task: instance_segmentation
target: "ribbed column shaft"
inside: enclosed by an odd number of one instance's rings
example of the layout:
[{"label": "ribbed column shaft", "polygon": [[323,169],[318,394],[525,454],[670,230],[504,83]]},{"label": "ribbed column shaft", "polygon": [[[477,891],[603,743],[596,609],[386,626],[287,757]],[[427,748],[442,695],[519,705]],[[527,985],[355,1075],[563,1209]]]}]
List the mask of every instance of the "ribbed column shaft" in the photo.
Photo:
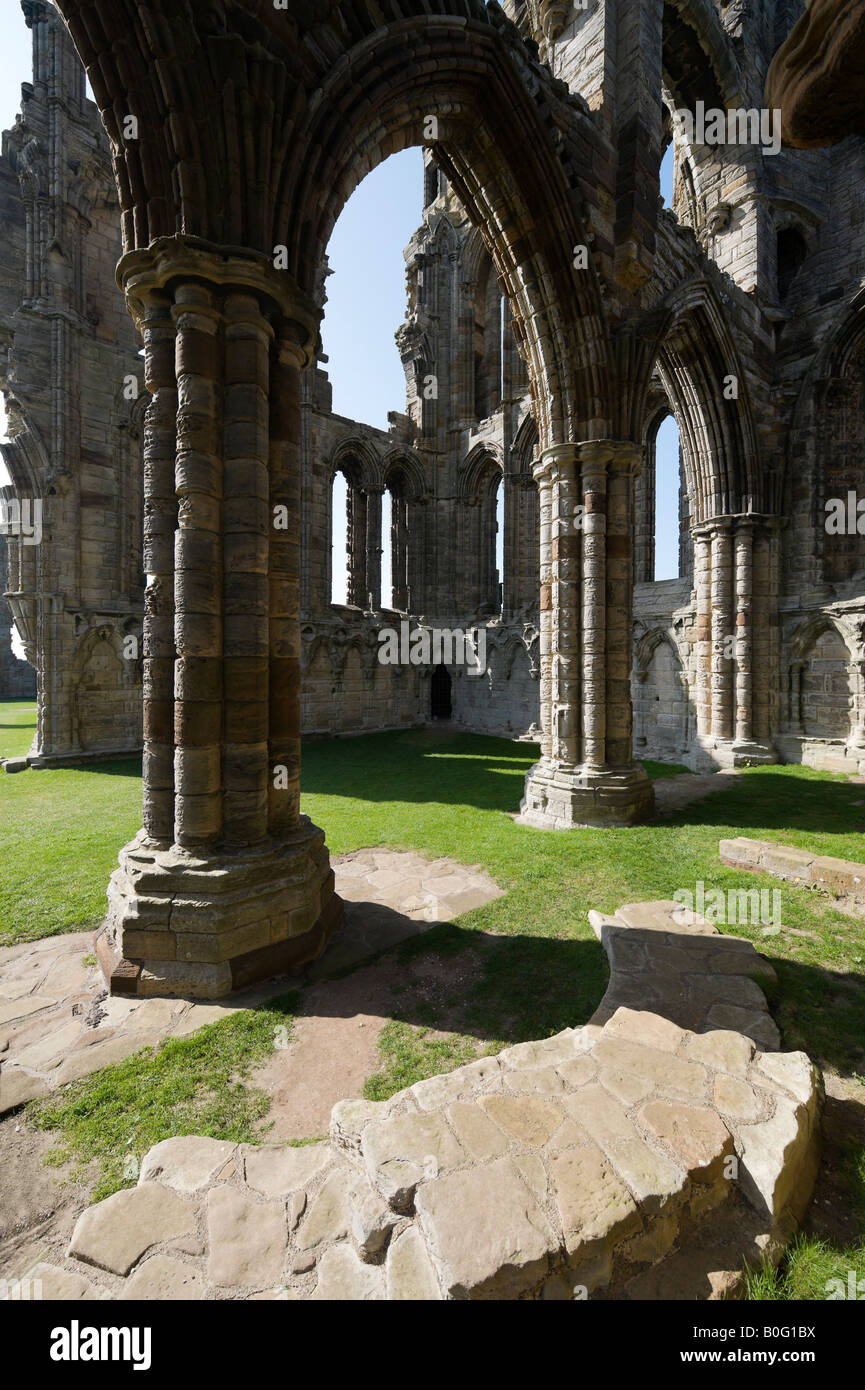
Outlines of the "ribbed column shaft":
[{"label": "ribbed column shaft", "polygon": [[753,540],[753,523],[744,518],[738,518],[735,527],[736,642],[735,655],[736,674],[735,683],[735,738],[746,743],[755,737],[753,714],[753,660],[755,648],[759,651],[763,644],[756,639],[754,628],[755,611],[753,588],[754,571]]},{"label": "ribbed column shaft", "polygon": [[270,650],[268,573],[270,528],[269,485],[269,354],[273,333],[254,295],[233,294],[226,297],[224,313],[224,529],[222,541],[224,632],[222,675],[225,706],[225,743],[223,753],[223,827],[226,843],[247,844],[263,840],[268,831],[269,727],[268,671]]},{"label": "ribbed column shaft", "polygon": [[580,736],[579,719],[580,697],[579,607],[580,589],[580,537],[575,525],[578,500],[578,483],[574,450],[562,449],[552,457],[552,522],[551,557],[552,607],[551,646],[553,755],[558,765],[573,769],[580,760]]},{"label": "ribbed column shaft", "polygon": [[144,489],[142,562],[147,578],[143,632],[143,824],[148,836],[158,842],[171,843],[174,829],[174,692],[175,670],[174,614],[174,540],[178,512],[175,484],[177,393],[175,370],[175,328],[168,298],[154,295],[145,306],[143,325],[146,386],[152,397],[145,416],[143,452]]},{"label": "ribbed column shaft", "polygon": [[368,489],[366,496],[366,577],[367,593],[362,601],[365,608],[369,602],[373,611],[377,611],[381,606],[382,540],[381,536],[382,520],[382,489]]},{"label": "ribbed column shaft", "polygon": [[708,533],[700,532],[694,536],[694,584],[696,599],[696,632],[695,641],[696,675],[694,684],[697,714],[697,736],[709,736],[712,731],[711,679],[712,675],[712,620],[711,597],[711,542]]},{"label": "ribbed column shaft", "polygon": [[753,661],[752,722],[753,738],[768,741],[771,732],[770,703],[770,679],[775,668],[770,667],[773,644],[772,637],[775,624],[773,609],[777,610],[777,593],[772,594],[772,576],[771,543],[769,535],[762,528],[754,534],[751,585],[753,616]]},{"label": "ribbed column shaft", "polygon": [[[300,633],[299,610],[300,553],[299,515],[300,495],[300,406],[302,354],[288,336],[279,338],[273,357],[270,397],[270,507],[271,513],[269,585],[270,599],[269,645],[269,752],[270,774],[268,823],[271,835],[283,834],[298,826],[300,811]],[[287,529],[277,529],[273,518],[284,515],[289,519]],[[274,771],[284,767],[285,776]]]},{"label": "ribbed column shaft", "polygon": [[730,740],[733,734],[734,663],[729,654],[730,638],[734,635],[733,614],[734,587],[733,582],[732,540],[729,522],[720,522],[713,528],[711,552],[712,656],[712,733],[715,738]]},{"label": "ribbed column shaft", "polygon": [[542,457],[533,470],[538,490],[539,522],[539,576],[540,588],[539,611],[539,716],[542,758],[550,759],[552,755],[552,617],[553,595],[552,577],[553,489],[551,468]]},{"label": "ribbed column shaft", "polygon": [[582,520],[582,732],[583,737],[582,760],[585,772],[597,771],[605,767],[606,715],[606,639],[607,617],[606,591],[607,553],[607,465],[611,456],[602,444],[597,446],[585,445],[581,447],[581,479],[582,503],[585,509]]},{"label": "ribbed column shaft", "polygon": [[180,285],[175,292],[176,362],[178,396],[175,486],[179,501],[175,551],[175,638],[177,657],[175,696],[175,842],[187,848],[217,843],[222,833],[221,752],[223,733],[222,676],[222,382],[219,310],[215,293],[196,282]]},{"label": "ribbed column shaft", "polygon": [[618,444],[608,468],[606,548],[605,720],[605,764],[618,768],[630,767],[633,762],[633,711],[631,677],[633,662],[633,602],[634,568],[633,554],[635,474],[639,471],[641,452],[637,446]]}]

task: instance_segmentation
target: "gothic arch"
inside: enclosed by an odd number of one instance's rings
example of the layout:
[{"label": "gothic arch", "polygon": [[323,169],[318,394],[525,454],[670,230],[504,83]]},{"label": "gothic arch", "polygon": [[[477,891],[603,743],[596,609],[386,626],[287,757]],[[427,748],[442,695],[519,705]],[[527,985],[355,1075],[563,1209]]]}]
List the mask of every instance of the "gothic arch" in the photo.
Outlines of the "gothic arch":
[{"label": "gothic arch", "polygon": [[799,625],[792,635],[786,668],[788,709],[791,732],[805,738],[847,740],[852,732],[856,701],[855,656],[857,643],[855,631],[833,615],[823,612],[814,615]]},{"label": "gothic arch", "polygon": [[682,655],[671,633],[665,626],[655,626],[643,633],[636,645],[634,671],[637,680],[641,682],[645,680],[652,660],[658,647],[665,643],[670,647],[680,668],[683,669]]},{"label": "gothic arch", "polygon": [[[788,437],[783,486],[785,510],[795,518],[799,530],[811,541],[815,581],[839,586],[857,578],[865,568],[865,538],[856,533],[830,537],[826,529],[827,503],[830,498],[845,500],[850,490],[860,495],[865,485],[865,428],[862,423],[865,406],[865,289],[861,289],[842,309],[832,330],[812,363],[801,388]],[[802,555],[790,554],[787,565],[801,573]]]},{"label": "gothic arch", "polygon": [[329,479],[331,486],[337,472],[342,471],[352,486],[365,490],[381,487],[383,483],[382,472],[382,464],[377,454],[368,441],[359,436],[352,435],[340,440],[333,451],[329,466]]},{"label": "gothic arch", "polygon": [[[667,309],[657,340],[656,355],[657,372],[679,428],[692,525],[721,516],[768,510],[757,452],[757,440],[744,372],[733,340],[711,286],[704,279],[681,286]],[[730,378],[735,379],[737,397],[726,399]]]},{"label": "gothic arch", "polygon": [[[286,246],[288,274],[307,298],[311,312],[296,330],[307,355],[314,345],[316,275],[337,217],[358,181],[389,154],[412,145],[429,144],[483,236],[512,305],[514,328],[530,366],[533,398],[543,445],[595,436],[615,392],[596,276],[573,272],[572,246],[585,243],[576,194],[581,172],[556,147],[580,123],[580,104],[561,94],[501,13],[476,0],[406,0],[398,6],[367,3],[341,9],[313,6],[277,12],[269,1],[184,6],[169,18],[138,0],[60,0],[60,7],[87,68],[112,144],[127,252],[182,234],[217,245],[251,248],[270,260],[274,246]],[[124,139],[124,119],[131,114],[139,120],[139,139]],[[265,101],[249,101],[250,91],[268,93]]]},{"label": "gothic arch", "polygon": [[458,496],[465,502],[472,503],[479,502],[489,488],[495,489],[504,473],[504,465],[500,450],[496,445],[481,443],[474,446],[460,467],[458,481]]},{"label": "gothic arch", "polygon": [[727,34],[712,0],[664,0],[662,67],[665,85],[680,107],[693,108],[697,99],[703,99],[707,105],[725,109],[739,104],[742,96],[742,78]]},{"label": "gothic arch", "polygon": [[512,444],[512,457],[516,465],[516,470],[521,478],[525,477],[532,478],[532,466],[538,450],[539,440],[537,426],[532,414],[528,413],[520,424]]},{"label": "gothic arch", "polygon": [[795,628],[790,640],[790,660],[801,659],[810,651],[821,636],[828,632],[834,633],[844,644],[852,661],[856,648],[856,633],[854,628],[840,620],[834,615],[823,611],[808,617]]},{"label": "gothic arch", "polygon": [[388,488],[397,483],[403,488],[407,499],[413,501],[421,501],[426,494],[427,486],[423,465],[415,453],[405,448],[396,448],[387,452],[380,465],[382,487]]}]

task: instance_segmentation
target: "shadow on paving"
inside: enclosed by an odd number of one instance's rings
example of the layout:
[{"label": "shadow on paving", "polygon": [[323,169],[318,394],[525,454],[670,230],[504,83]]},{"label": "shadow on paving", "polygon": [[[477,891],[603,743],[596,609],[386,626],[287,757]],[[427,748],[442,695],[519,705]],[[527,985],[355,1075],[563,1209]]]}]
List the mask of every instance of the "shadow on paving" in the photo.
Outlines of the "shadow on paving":
[{"label": "shadow on paving", "polygon": [[[508,1044],[540,1038],[585,1023],[596,1009],[606,989],[609,973],[602,946],[594,940],[564,940],[522,936],[498,936],[444,922],[428,927],[378,903],[354,903],[351,918],[357,924],[368,910],[381,934],[377,951],[368,942],[366,951],[349,962],[352,943],[348,933],[340,933],[325,954],[303,976],[296,1016],[304,1017],[307,988],[315,988],[315,1015],[329,1016],[327,984],[374,964],[387,969],[392,978],[390,1018],[420,1027],[453,1031]],[[384,943],[398,932],[404,939],[394,946]],[[365,1000],[357,995],[354,1005],[363,1013]],[[371,990],[377,988],[372,970],[368,972]],[[381,999],[369,1000],[375,1012]],[[345,1016],[337,1007],[331,1016]]]},{"label": "shadow on paving", "polygon": [[[587,1022],[600,1003],[609,981],[609,965],[599,941],[493,934],[450,922],[428,926],[377,902],[347,903],[347,922],[323,956],[303,973],[301,1000],[309,987],[316,986],[315,1013],[328,1015],[326,983],[378,962],[405,976],[394,992],[390,1018],[420,1027],[453,1031],[508,1044],[537,1039]],[[783,1051],[803,1050],[818,1064],[848,1075],[865,1072],[865,975],[857,972],[834,972],[804,963],[766,956],[778,974],[778,985],[766,990],[770,1011],[779,1028]],[[458,967],[467,952],[468,974]],[[425,966],[429,971],[429,988],[423,985]],[[651,1012],[654,1005],[647,999],[644,1007]]]}]

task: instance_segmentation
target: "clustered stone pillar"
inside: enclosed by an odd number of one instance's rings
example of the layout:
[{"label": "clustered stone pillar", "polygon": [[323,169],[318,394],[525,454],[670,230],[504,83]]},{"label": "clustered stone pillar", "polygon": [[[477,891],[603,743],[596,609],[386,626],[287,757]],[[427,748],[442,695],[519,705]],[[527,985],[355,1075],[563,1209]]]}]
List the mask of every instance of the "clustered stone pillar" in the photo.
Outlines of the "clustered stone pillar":
[{"label": "clustered stone pillar", "polygon": [[367,593],[364,606],[373,612],[378,612],[382,605],[381,585],[382,559],[381,531],[382,527],[382,503],[383,489],[370,487],[367,491],[366,519],[367,523],[366,541]]},{"label": "clustered stone pillar", "polygon": [[630,442],[603,440],[551,447],[542,453],[534,468],[540,506],[541,648],[540,683],[542,758],[528,773],[520,818],[523,823],[543,828],[627,824],[646,818],[654,808],[651,782],[633,756],[631,689],[632,644],[634,479],[640,467],[642,447]]},{"label": "clustered stone pillar", "polygon": [[776,761],[769,741],[771,657],[774,646],[774,613],[777,602],[777,578],[772,556],[770,526],[764,518],[749,514],[716,518],[694,529],[694,580],[697,612],[695,637],[697,725],[698,741],[703,751],[698,765],[727,766]]},{"label": "clustered stone pillar", "polygon": [[219,251],[177,237],[123,258],[118,274],[145,340],[147,386],[152,395],[145,433],[145,561],[148,577],[144,640],[145,692],[144,829],[124,851],[109,887],[109,913],[97,942],[101,962],[113,992],[217,997],[245,984],[296,967],[320,953],[341,914],[322,832],[300,815],[300,379],[317,332],[317,313],[264,258]]}]

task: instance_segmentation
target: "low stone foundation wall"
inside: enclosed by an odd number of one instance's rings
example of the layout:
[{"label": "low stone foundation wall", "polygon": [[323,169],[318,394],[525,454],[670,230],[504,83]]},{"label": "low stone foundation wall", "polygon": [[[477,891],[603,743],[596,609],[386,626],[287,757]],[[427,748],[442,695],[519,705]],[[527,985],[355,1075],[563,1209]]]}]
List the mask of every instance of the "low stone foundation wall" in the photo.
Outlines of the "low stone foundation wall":
[{"label": "low stone foundation wall", "polygon": [[720,860],[729,866],[754,872],[763,872],[780,879],[827,889],[836,896],[865,901],[865,864],[816,854],[793,847],[739,837],[735,839],[719,841]]},{"label": "low stone foundation wall", "polygon": [[[717,1296],[733,1285],[743,1259],[777,1258],[809,1201],[817,1166],[821,1077],[804,1054],[771,1050],[772,1022],[755,978],[764,968],[749,943],[721,937],[710,923],[677,913],[675,903],[634,904],[594,922],[611,960],[611,983],[594,1023],[512,1048],[415,1085],[384,1103],[345,1100],[334,1107],[329,1142],[300,1147],[236,1145],[200,1138],[167,1139],[145,1157],[137,1187],[113,1195],[78,1218],[63,1266],[40,1265],[21,1274],[42,1280],[44,1298],[398,1300]],[[649,1013],[617,1003],[641,978],[653,1006]],[[677,1271],[685,1286],[678,1294],[656,1292]],[[662,1011],[700,1019],[697,1032]]]}]

